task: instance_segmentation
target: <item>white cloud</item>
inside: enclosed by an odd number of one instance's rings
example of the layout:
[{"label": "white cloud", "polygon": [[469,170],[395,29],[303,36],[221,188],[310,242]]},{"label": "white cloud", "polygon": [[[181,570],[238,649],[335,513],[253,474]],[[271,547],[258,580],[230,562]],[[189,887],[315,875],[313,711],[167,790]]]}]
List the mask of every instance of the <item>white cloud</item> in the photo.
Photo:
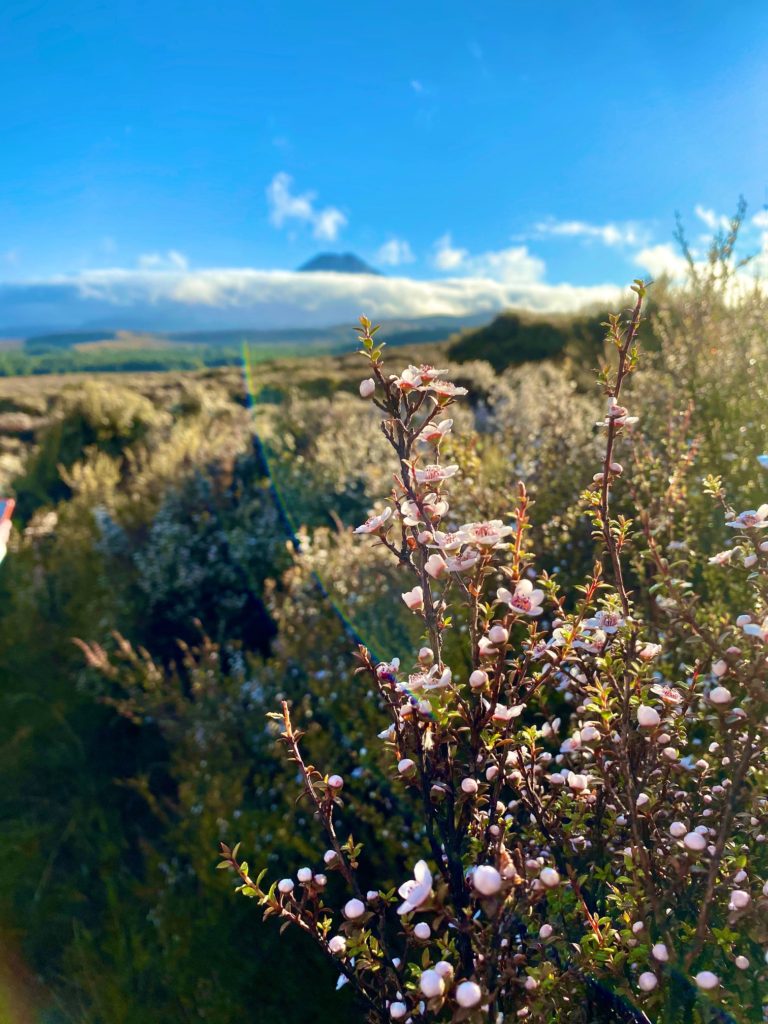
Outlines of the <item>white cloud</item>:
[{"label": "white cloud", "polygon": [[[32,301],[43,285],[49,296],[48,303],[66,307],[68,321],[82,322],[97,313],[101,320],[114,318],[116,325],[126,312],[134,318],[139,312],[146,321],[173,316],[173,322],[211,323],[240,327],[256,320],[263,326],[314,325],[352,320],[362,313],[377,318],[446,314],[460,316],[515,307],[545,312],[574,310],[597,301],[615,306],[623,300],[623,290],[612,284],[580,287],[568,284],[552,284],[531,278],[531,268],[523,262],[522,277],[517,257],[503,257],[505,279],[472,275],[431,280],[371,275],[298,272],[244,268],[181,270],[94,270],[14,287],[15,303],[23,304],[27,287]],[[509,279],[509,262],[520,280]]]},{"label": "white cloud", "polygon": [[437,269],[445,271],[456,270],[462,267],[469,254],[466,249],[455,248],[452,243],[452,238],[449,232],[437,240],[435,244],[435,249],[434,264]]},{"label": "white cloud", "polygon": [[311,226],[314,237],[321,240],[334,241],[338,236],[339,232],[347,223],[347,218],[339,208],[328,206],[318,210],[315,206],[316,193],[309,191],[298,195],[292,192],[293,178],[285,172],[279,172],[273,178],[266,190],[271,222],[276,228],[281,228],[289,221],[297,221]]},{"label": "white cloud", "polygon": [[375,255],[374,262],[379,264],[393,267],[414,262],[415,257],[409,243],[405,239],[392,238],[381,246]]},{"label": "white cloud", "polygon": [[518,246],[476,254],[472,254],[466,249],[455,247],[450,234],[446,234],[435,242],[434,266],[438,269],[480,279],[486,279],[511,284],[518,284],[542,281],[546,267],[544,262],[531,254],[525,246]]},{"label": "white cloud", "polygon": [[608,246],[632,245],[641,244],[646,240],[646,233],[637,225],[630,222],[621,224],[609,223],[602,225],[597,225],[582,221],[576,220],[561,221],[551,218],[535,225],[535,237],[551,236],[588,238],[597,240]]},{"label": "white cloud", "polygon": [[634,255],[634,262],[640,267],[647,270],[654,278],[666,274],[675,279],[679,279],[685,276],[688,266],[687,262],[672,243],[664,243],[643,248]]},{"label": "white cloud", "polygon": [[424,88],[423,84],[420,80],[416,79],[412,79],[410,83],[411,88],[415,93],[420,94],[424,92]]},{"label": "white cloud", "polygon": [[143,270],[180,270],[184,271],[188,269],[189,262],[186,256],[177,250],[172,249],[164,253],[153,252],[140,255],[138,259],[138,266]]},{"label": "white cloud", "polygon": [[768,229],[768,209],[764,209],[757,212],[751,219],[751,223],[756,227],[762,229]]},{"label": "white cloud", "polygon": [[727,231],[730,227],[731,220],[727,215],[718,214],[713,210],[702,206],[701,204],[697,204],[694,209],[695,215],[712,231],[723,230]]}]

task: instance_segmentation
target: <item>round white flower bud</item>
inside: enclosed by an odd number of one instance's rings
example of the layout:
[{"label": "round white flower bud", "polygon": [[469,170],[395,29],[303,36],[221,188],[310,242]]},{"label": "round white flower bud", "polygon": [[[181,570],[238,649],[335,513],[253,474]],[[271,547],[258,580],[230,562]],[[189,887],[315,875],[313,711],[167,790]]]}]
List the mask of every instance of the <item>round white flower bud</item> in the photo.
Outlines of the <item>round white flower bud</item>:
[{"label": "round white flower bud", "polygon": [[667,947],[664,943],[658,943],[653,945],[651,951],[652,955],[658,962],[665,963],[669,961],[669,955]]},{"label": "round white flower bud", "polygon": [[507,642],[509,635],[508,630],[504,627],[498,624],[491,627],[488,635],[492,644],[503,644]]},{"label": "round white flower bud", "polygon": [[724,676],[728,670],[728,664],[722,658],[713,663],[712,668],[713,674],[718,677]]},{"label": "round white flower bud", "polygon": [[445,989],[445,981],[438,972],[433,969],[427,969],[422,974],[420,980],[420,988],[423,994],[428,998],[432,998],[443,995]]},{"label": "round white flower bud", "polygon": [[741,970],[745,970],[749,968],[750,962],[746,956],[740,955],[735,958],[735,965]]},{"label": "round white flower bud", "polygon": [[300,883],[309,883],[312,879],[312,870],[307,867],[301,867],[297,872],[297,878]]},{"label": "round white flower bud", "polygon": [[424,922],[418,922],[414,928],[414,934],[417,939],[424,941],[430,938],[431,933],[431,929],[428,923]]},{"label": "round white flower bud", "polygon": [[710,690],[709,697],[710,702],[716,705],[723,705],[729,703],[732,699],[731,692],[726,687],[718,686]]},{"label": "round white flower bud", "polygon": [[487,896],[493,895],[500,890],[502,882],[499,872],[492,865],[480,865],[475,870],[472,876],[472,885],[481,894]]},{"label": "round white flower bud", "polygon": [[314,883],[320,888],[324,887],[327,883],[327,875],[320,873],[314,875]]},{"label": "round white flower bud", "polygon": [[375,391],[376,385],[373,377],[362,380],[359,386],[359,392],[361,397],[366,399],[371,397]]},{"label": "round white flower bud", "polygon": [[487,781],[491,782],[495,779],[498,774],[499,770],[498,766],[494,765],[490,765],[487,769],[485,775]]},{"label": "round white flower bud", "polygon": [[636,715],[638,723],[642,728],[653,728],[659,725],[661,720],[660,716],[654,708],[646,705],[640,705],[637,710]]},{"label": "round white flower bud", "polygon": [[409,758],[404,758],[399,761],[397,766],[398,772],[402,775],[408,773],[416,766],[413,760]]},{"label": "round white flower bud", "polygon": [[730,892],[729,908],[740,910],[746,908],[749,904],[751,900],[750,893],[744,890],[737,890]]},{"label": "round white flower bud", "polygon": [[650,798],[647,793],[641,792],[638,796],[636,800],[636,806],[639,808],[644,806],[650,802]]},{"label": "round white flower bud", "polygon": [[294,883],[292,879],[288,878],[283,878],[278,883],[278,891],[283,894],[287,894],[291,892],[294,888]]},{"label": "round white flower bud", "polygon": [[407,1008],[406,1004],[400,1001],[393,1001],[390,1006],[389,1011],[391,1019],[396,1020],[402,1019],[407,1014]]},{"label": "round white flower bud", "polygon": [[638,986],[642,992],[651,992],[657,987],[658,981],[656,975],[651,972],[643,972],[638,979]]},{"label": "round white flower bud", "polygon": [[344,784],[344,780],[339,774],[335,774],[330,776],[328,780],[328,784],[331,788],[336,789],[341,789]]},{"label": "round white flower bud", "polygon": [[435,964],[434,969],[437,973],[447,981],[453,977],[454,971],[452,964],[443,960],[444,961],[439,961]]},{"label": "round white flower bud", "polygon": [[434,660],[434,653],[430,647],[421,647],[418,653],[418,661],[424,664],[431,664]]},{"label": "round white flower bud", "polygon": [[380,894],[378,890],[368,890],[366,893],[366,900],[369,902],[373,902],[378,899]]},{"label": "round white flower bud", "polygon": [[472,1008],[478,1005],[482,998],[482,991],[477,983],[470,981],[463,981],[457,986],[455,995],[457,1003],[463,1008]]},{"label": "round white flower bud", "polygon": [[323,860],[326,865],[330,865],[337,860],[337,855],[335,850],[329,849],[324,853]]},{"label": "round white flower bud", "polygon": [[336,955],[342,955],[346,950],[346,939],[340,935],[335,935],[329,940],[328,947],[331,952]]},{"label": "round white flower bud", "polygon": [[461,789],[466,794],[475,794],[478,789],[478,783],[473,778],[464,778],[461,783]]},{"label": "round white flower bud", "polygon": [[637,921],[632,924],[632,933],[637,934],[644,929],[644,923],[641,921]]},{"label": "round white flower bud", "polygon": [[525,979],[524,986],[525,990],[530,992],[535,991],[538,987],[538,981],[534,977],[530,976]]},{"label": "round white flower bud", "polygon": [[687,849],[695,852],[699,852],[705,849],[707,845],[706,840],[699,832],[690,832],[685,835],[683,842]]},{"label": "round white flower bud", "polygon": [[676,838],[680,838],[687,833],[687,827],[683,822],[675,821],[670,826],[669,830],[671,835]]},{"label": "round white flower bud", "polygon": [[539,931],[539,937],[543,940],[549,939],[552,935],[554,930],[552,926],[547,923],[542,926]]},{"label": "round white flower bud", "polygon": [[719,986],[720,981],[717,975],[709,971],[701,971],[696,975],[694,979],[698,987],[704,990],[711,990]]},{"label": "round white flower bud", "polygon": [[484,687],[488,682],[488,674],[484,671],[479,669],[474,671],[473,671],[469,677],[470,686],[477,689]]},{"label": "round white flower bud", "polygon": [[553,888],[559,885],[560,881],[560,875],[554,868],[546,867],[540,871],[539,877],[542,883],[548,888]]},{"label": "round white flower bud", "polygon": [[365,905],[360,899],[354,898],[346,903],[343,908],[343,915],[352,921],[362,916],[365,912]]}]

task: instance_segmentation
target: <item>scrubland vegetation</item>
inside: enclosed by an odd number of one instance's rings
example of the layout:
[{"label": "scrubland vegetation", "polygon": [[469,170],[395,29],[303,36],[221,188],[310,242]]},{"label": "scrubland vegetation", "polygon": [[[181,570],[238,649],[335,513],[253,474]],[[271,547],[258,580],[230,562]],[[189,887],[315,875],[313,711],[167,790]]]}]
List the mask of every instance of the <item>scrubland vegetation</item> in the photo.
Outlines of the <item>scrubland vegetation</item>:
[{"label": "scrubland vegetation", "polygon": [[[49,1020],[96,1024],[207,1021],[479,1020],[704,1022],[761,1020],[768,986],[766,661],[768,472],[760,463],[768,434],[768,302],[760,291],[729,291],[730,242],[726,237],[683,290],[652,289],[635,369],[635,327],[623,321],[598,335],[587,317],[542,343],[549,359],[527,349],[502,358],[496,334],[386,353],[382,370],[373,341],[359,353],[255,365],[250,387],[237,367],[182,374],[5,381],[0,387],[1,473],[18,501],[18,527],[1,571],[0,927],[44,984]],[[417,448],[414,431],[448,405],[452,429]],[[421,362],[438,366],[459,391],[439,393],[428,371],[388,377]],[[214,870],[220,842],[248,897],[235,899],[230,872]],[[459,470],[434,474],[432,500],[419,473],[429,463]],[[352,530],[387,508],[391,513],[362,537]],[[357,386],[370,375],[376,390],[362,399]]]}]

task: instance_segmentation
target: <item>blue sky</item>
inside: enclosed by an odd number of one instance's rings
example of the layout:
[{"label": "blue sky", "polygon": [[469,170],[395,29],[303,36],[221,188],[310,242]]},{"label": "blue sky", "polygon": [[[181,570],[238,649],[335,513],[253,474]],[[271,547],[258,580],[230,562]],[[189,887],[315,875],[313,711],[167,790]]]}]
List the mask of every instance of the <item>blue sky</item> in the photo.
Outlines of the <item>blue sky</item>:
[{"label": "blue sky", "polygon": [[319,250],[351,250],[393,275],[422,281],[477,280],[570,288],[573,301],[673,260],[669,246],[675,210],[682,212],[694,243],[744,194],[750,204],[749,242],[765,245],[764,204],[768,202],[768,7],[764,0],[574,4],[555,0],[358,2],[114,2],[5,0],[0,11],[0,105],[4,129],[0,181],[0,282],[32,282],[112,279],[157,292],[186,277],[189,295],[203,294],[189,283],[209,269],[291,270]]}]

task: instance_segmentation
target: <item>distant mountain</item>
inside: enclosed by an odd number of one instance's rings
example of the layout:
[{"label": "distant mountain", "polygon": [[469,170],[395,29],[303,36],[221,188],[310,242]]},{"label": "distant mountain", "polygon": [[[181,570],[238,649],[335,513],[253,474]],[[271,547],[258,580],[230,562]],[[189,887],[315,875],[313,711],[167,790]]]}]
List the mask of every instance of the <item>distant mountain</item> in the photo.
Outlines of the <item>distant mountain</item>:
[{"label": "distant mountain", "polygon": [[381,272],[371,267],[353,253],[320,253],[299,267],[298,272],[332,272],[350,274],[365,274],[382,276]]}]

